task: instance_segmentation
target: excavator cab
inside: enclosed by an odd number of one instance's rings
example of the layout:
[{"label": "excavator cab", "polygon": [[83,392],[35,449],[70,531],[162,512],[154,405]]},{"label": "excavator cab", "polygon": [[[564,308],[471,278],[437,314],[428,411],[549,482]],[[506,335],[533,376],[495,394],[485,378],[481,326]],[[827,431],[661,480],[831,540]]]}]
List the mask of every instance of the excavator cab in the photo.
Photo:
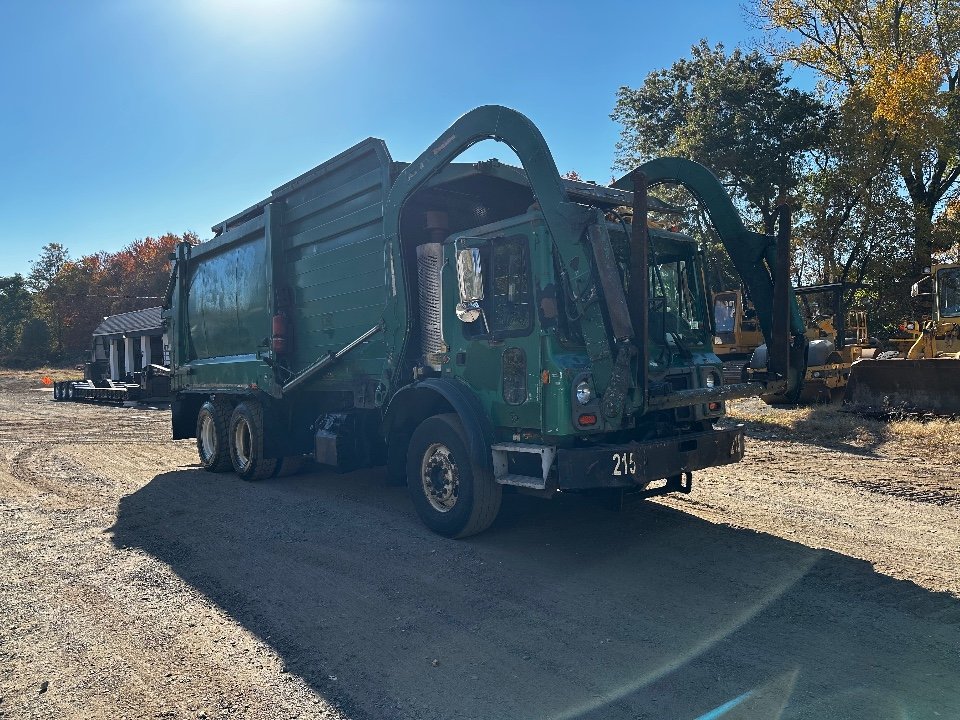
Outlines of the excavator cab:
[{"label": "excavator cab", "polygon": [[960,318],[960,266],[943,268],[938,271],[936,276],[937,302],[938,313],[941,319]]},{"label": "excavator cab", "polygon": [[742,289],[718,291],[714,295],[714,322],[715,326],[714,351],[723,363],[724,381],[728,383],[742,382],[745,377],[745,368],[754,350],[765,342],[763,334],[760,328],[756,309]]}]

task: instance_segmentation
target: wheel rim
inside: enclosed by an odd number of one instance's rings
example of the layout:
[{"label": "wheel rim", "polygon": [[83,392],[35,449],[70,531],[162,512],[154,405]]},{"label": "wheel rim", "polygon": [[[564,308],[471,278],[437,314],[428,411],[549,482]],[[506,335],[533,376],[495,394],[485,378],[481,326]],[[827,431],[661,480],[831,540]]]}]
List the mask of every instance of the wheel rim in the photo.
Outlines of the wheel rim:
[{"label": "wheel rim", "polygon": [[249,465],[250,461],[251,435],[249,426],[247,422],[241,418],[236,424],[234,431],[234,439],[235,457],[239,470],[243,470]]},{"label": "wheel rim", "polygon": [[431,507],[438,512],[447,512],[453,509],[459,499],[459,472],[448,447],[438,442],[430,445],[424,454],[421,463],[421,477],[424,493]]},{"label": "wheel rim", "polygon": [[201,430],[200,434],[201,450],[204,460],[208,461],[214,457],[217,451],[216,442],[216,434],[215,423],[212,417],[208,414],[204,414],[201,423]]}]

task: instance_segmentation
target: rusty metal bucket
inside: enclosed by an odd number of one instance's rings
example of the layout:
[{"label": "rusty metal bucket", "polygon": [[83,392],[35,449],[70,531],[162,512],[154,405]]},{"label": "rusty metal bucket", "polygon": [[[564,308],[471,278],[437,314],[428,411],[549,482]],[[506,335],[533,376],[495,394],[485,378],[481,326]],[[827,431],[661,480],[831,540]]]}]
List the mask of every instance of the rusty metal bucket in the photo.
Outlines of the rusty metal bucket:
[{"label": "rusty metal bucket", "polygon": [[886,359],[882,360],[864,359],[853,363],[844,401],[850,410],[863,413],[888,415],[897,413],[960,416],[960,360],[943,358],[914,360]]}]

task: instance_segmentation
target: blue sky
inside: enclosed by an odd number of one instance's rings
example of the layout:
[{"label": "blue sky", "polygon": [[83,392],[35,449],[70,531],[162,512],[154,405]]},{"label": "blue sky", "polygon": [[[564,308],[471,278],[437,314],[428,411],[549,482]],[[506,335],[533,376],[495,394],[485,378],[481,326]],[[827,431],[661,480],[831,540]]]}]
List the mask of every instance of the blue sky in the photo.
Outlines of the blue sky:
[{"label": "blue sky", "polygon": [[[674,2],[458,2],[454,0],[105,0],[71,1],[7,0],[0,30],[0,218],[0,275],[29,271],[29,262],[47,242],[63,242],[74,257],[101,250],[116,250],[139,237],[192,230],[207,239],[210,226],[268,195],[273,188],[370,135],[384,138],[395,160],[412,160],[457,117],[477,104],[498,103],[519,109],[541,127],[561,170],[577,169],[585,178],[607,183],[620,127],[609,119],[618,86],[638,86],[649,71],[672,64],[702,37],[733,47],[756,38],[735,0]],[[490,143],[472,150],[472,157],[512,158],[505,146]]]}]

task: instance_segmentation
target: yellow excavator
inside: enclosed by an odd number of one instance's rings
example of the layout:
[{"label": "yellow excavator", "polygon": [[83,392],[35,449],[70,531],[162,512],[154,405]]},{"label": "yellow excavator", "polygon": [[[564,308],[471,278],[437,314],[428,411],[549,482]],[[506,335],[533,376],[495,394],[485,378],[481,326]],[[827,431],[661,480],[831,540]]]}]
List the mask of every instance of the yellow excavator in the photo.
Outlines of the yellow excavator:
[{"label": "yellow excavator", "polygon": [[914,285],[912,295],[918,295],[921,284],[927,280],[931,281],[932,317],[924,324],[921,332],[907,352],[905,359],[895,358],[863,359],[853,364],[845,400],[852,410],[869,414],[889,415],[898,413],[913,414],[960,415],[960,264],[933,265],[929,278]]},{"label": "yellow excavator", "polygon": [[[805,333],[808,343],[806,371],[798,399],[802,403],[828,403],[846,387],[852,363],[863,357],[872,356],[874,343],[869,339],[865,314],[862,310],[845,314],[842,307],[843,293],[848,286],[840,283],[798,287],[794,290],[805,325]],[[766,350],[751,303],[740,290],[724,290],[714,294],[715,333],[713,350],[723,362],[725,382],[748,381],[754,371],[765,366]],[[770,404],[783,404],[783,398],[767,397]]]},{"label": "yellow excavator", "polygon": [[724,382],[731,384],[743,381],[746,366],[755,349],[765,342],[753,305],[740,289],[720,291],[714,294],[714,316],[715,320],[714,351],[723,363]]}]

